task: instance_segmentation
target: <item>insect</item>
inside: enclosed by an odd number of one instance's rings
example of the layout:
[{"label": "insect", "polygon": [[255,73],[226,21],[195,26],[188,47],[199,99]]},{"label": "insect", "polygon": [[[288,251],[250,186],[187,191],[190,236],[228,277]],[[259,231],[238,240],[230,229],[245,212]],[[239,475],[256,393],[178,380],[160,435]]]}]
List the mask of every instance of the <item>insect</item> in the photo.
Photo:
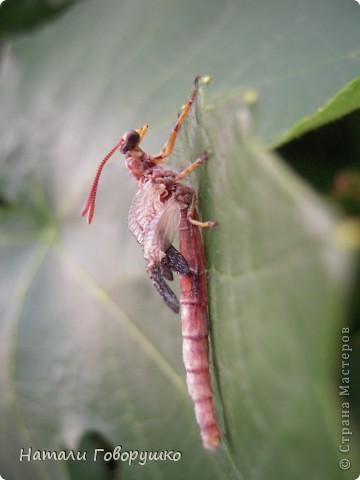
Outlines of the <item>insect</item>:
[{"label": "insect", "polygon": [[[169,308],[177,314],[180,308],[178,299],[165,280],[173,280],[173,271],[180,275],[180,290],[181,318],[183,341],[183,359],[186,370],[187,387],[195,406],[195,414],[204,447],[211,449],[217,448],[222,433],[218,425],[215,413],[209,367],[208,319],[204,251],[199,228],[215,228],[215,222],[211,221],[201,222],[196,209],[196,195],[195,190],[181,182],[187,175],[207,160],[208,156],[207,151],[185,169],[177,173],[161,165],[172,153],[176,139],[182,124],[196,98],[200,77],[196,77],[192,91],[186,104],[160,153],[150,156],[140,148],[140,143],[148,129],[147,123],[142,128],[125,132],[118,142],[108,153],[100,163],[87,200],[82,211],[83,216],[87,213],[88,223],[92,221],[98,184],[103,167],[117,149],[124,155],[126,167],[138,182],[138,191],[131,205],[128,217],[128,226],[142,249],[147,266],[147,273],[153,284]],[[179,251],[171,244],[177,230],[179,231]]]}]

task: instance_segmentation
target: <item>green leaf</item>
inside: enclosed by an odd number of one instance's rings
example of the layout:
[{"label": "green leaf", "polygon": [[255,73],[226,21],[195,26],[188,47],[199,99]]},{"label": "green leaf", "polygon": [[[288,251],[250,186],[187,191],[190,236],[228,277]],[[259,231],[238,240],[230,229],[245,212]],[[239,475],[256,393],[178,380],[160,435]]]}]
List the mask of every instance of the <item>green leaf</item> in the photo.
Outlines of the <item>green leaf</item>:
[{"label": "green leaf", "polygon": [[348,85],[338,93],[330,101],[311,116],[300,121],[282,138],[276,143],[280,145],[287,142],[305,133],[310,130],[314,130],[319,127],[345,115],[356,109],[360,108],[360,77]]},{"label": "green leaf", "polygon": [[[214,0],[197,0],[191,3],[160,0],[153,2],[83,2],[67,11],[57,24],[50,25],[35,35],[17,41],[3,67],[5,79],[3,94],[16,109],[4,110],[11,121],[14,112],[41,119],[56,117],[61,128],[73,122],[79,136],[83,130],[89,131],[88,118],[96,119],[98,128],[106,128],[106,140],[138,122],[149,121],[154,129],[168,125],[173,119],[173,108],[183,102],[188,83],[196,74],[210,75],[215,79],[208,102],[222,103],[225,97],[237,97],[248,89],[257,89],[260,99],[254,119],[254,135],[261,144],[274,145],[287,136],[298,122],[313,115],[358,76],[359,53],[358,4],[354,1],[327,0],[292,2],[277,0],[263,4],[249,0],[228,0],[224,5]],[[349,102],[338,111],[335,118],[351,111],[359,105]]]},{"label": "green leaf", "polygon": [[[20,449],[70,450],[80,448],[89,436],[104,439],[108,449],[121,445],[124,451],[174,450],[183,453],[179,462],[118,463],[119,478],[279,479],[298,478],[345,478],[336,465],[340,422],[336,398],[331,391],[335,339],[339,339],[339,318],[344,317],[344,299],[349,270],[347,256],[336,248],[330,237],[337,220],[327,207],[273,157],[254,146],[250,136],[265,144],[275,143],[300,120],[312,114],[358,75],[356,57],[358,33],[355,5],[331,1],[292,3],[281,1],[260,4],[249,1],[159,2],[81,2],[55,23],[2,49],[1,127],[1,166],[0,343],[0,474],[5,478],[68,479],[75,469],[60,461],[20,461]],[[215,456],[203,450],[185,384],[179,319],[166,309],[146,277],[143,258],[126,225],[127,212],[136,188],[122,164],[109,163],[102,176],[94,222],[90,228],[78,217],[97,163],[125,130],[150,122],[151,127],[143,146],[150,153],[160,149],[197,73],[213,75],[208,103],[217,106],[204,112],[199,104],[184,126],[171,162],[178,168],[195,159],[206,145],[213,153],[201,177],[202,215],[219,221],[218,231],[205,233],[208,261],[214,372],[219,384],[218,411],[225,433],[223,449]],[[244,105],[242,94],[256,89],[259,99],[251,108]]]},{"label": "green leaf", "polygon": [[[207,217],[215,218],[219,223],[219,230],[206,236],[210,291],[213,347],[215,354],[215,363],[223,405],[227,445],[241,478],[273,479],[340,479],[344,477],[338,466],[341,435],[340,407],[335,395],[333,382],[333,362],[337,352],[335,346],[341,336],[340,313],[344,307],[344,295],[349,271],[347,257],[335,244],[333,238],[337,223],[336,216],[297,178],[275,156],[262,152],[240,132],[233,103],[209,112],[204,119],[206,133],[214,153],[207,170],[209,189],[203,192],[204,211]],[[350,472],[358,472],[354,464]]]},{"label": "green leaf", "polygon": [[31,30],[43,24],[60,14],[72,5],[77,0],[57,0],[56,2],[49,0],[18,0],[15,2],[2,0],[0,4],[1,5],[0,16],[0,39]]}]

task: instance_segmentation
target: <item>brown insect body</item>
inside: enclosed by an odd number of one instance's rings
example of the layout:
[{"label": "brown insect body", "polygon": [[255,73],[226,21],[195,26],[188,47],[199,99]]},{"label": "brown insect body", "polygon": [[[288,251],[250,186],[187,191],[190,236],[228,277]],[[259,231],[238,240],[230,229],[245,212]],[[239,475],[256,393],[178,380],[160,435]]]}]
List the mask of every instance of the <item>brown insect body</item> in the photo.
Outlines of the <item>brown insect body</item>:
[{"label": "brown insect body", "polygon": [[[183,359],[186,371],[188,391],[195,405],[195,416],[200,429],[203,445],[207,448],[212,449],[218,446],[221,433],[217,423],[214,407],[209,366],[208,320],[207,307],[207,300],[204,251],[200,234],[199,228],[188,221],[186,210],[182,210],[179,231],[180,252],[186,259],[190,270],[189,274],[180,275],[181,297],[181,314],[183,345]],[[197,219],[197,213],[194,209],[193,218]]]},{"label": "brown insect body", "polygon": [[[136,131],[126,132],[115,147],[108,154],[100,165],[82,214],[88,213],[89,223],[94,213],[96,191],[100,173],[106,161],[118,147],[125,155],[126,167],[137,180],[139,189],[131,205],[128,217],[128,225],[143,251],[149,277],[167,305],[175,312],[179,312],[179,301],[165,280],[173,280],[173,271],[180,274],[181,299],[181,316],[183,340],[183,358],[187,374],[187,384],[189,393],[194,402],[196,419],[199,426],[203,444],[206,448],[213,449],[218,446],[221,433],[216,420],[209,368],[208,322],[204,252],[199,227],[214,227],[214,222],[199,222],[195,206],[196,195],[194,190],[180,181],[190,172],[206,160],[207,156],[206,152],[185,170],[177,173],[159,165],[171,153],[179,129],[196,95],[197,77],[195,87],[166,144],[159,154],[151,156],[146,153],[138,146],[147,129],[147,125]],[[179,230],[179,238],[180,252],[171,244],[177,230]]]}]

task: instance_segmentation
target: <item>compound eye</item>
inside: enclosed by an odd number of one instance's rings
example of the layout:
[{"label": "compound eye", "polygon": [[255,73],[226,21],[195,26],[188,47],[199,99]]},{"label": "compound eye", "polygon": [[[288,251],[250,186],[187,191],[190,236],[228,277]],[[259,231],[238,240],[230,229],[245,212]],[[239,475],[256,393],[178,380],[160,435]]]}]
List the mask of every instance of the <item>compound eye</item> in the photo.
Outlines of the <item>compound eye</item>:
[{"label": "compound eye", "polygon": [[140,141],[140,137],[139,133],[134,130],[130,130],[126,132],[125,132],[123,136],[123,144],[121,150],[124,153],[135,148],[139,143]]}]

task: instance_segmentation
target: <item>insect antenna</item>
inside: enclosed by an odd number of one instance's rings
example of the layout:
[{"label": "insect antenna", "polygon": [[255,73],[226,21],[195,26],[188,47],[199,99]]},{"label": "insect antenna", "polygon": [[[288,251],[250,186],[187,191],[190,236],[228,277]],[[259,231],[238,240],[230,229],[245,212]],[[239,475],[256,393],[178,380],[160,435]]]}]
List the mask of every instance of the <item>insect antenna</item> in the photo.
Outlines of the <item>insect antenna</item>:
[{"label": "insect antenna", "polygon": [[115,152],[120,146],[122,142],[122,137],[119,142],[108,152],[99,165],[96,174],[89,194],[86,202],[80,214],[84,217],[87,212],[87,221],[89,225],[92,220],[94,214],[96,194],[100,176],[103,168],[106,163],[109,159]]}]

